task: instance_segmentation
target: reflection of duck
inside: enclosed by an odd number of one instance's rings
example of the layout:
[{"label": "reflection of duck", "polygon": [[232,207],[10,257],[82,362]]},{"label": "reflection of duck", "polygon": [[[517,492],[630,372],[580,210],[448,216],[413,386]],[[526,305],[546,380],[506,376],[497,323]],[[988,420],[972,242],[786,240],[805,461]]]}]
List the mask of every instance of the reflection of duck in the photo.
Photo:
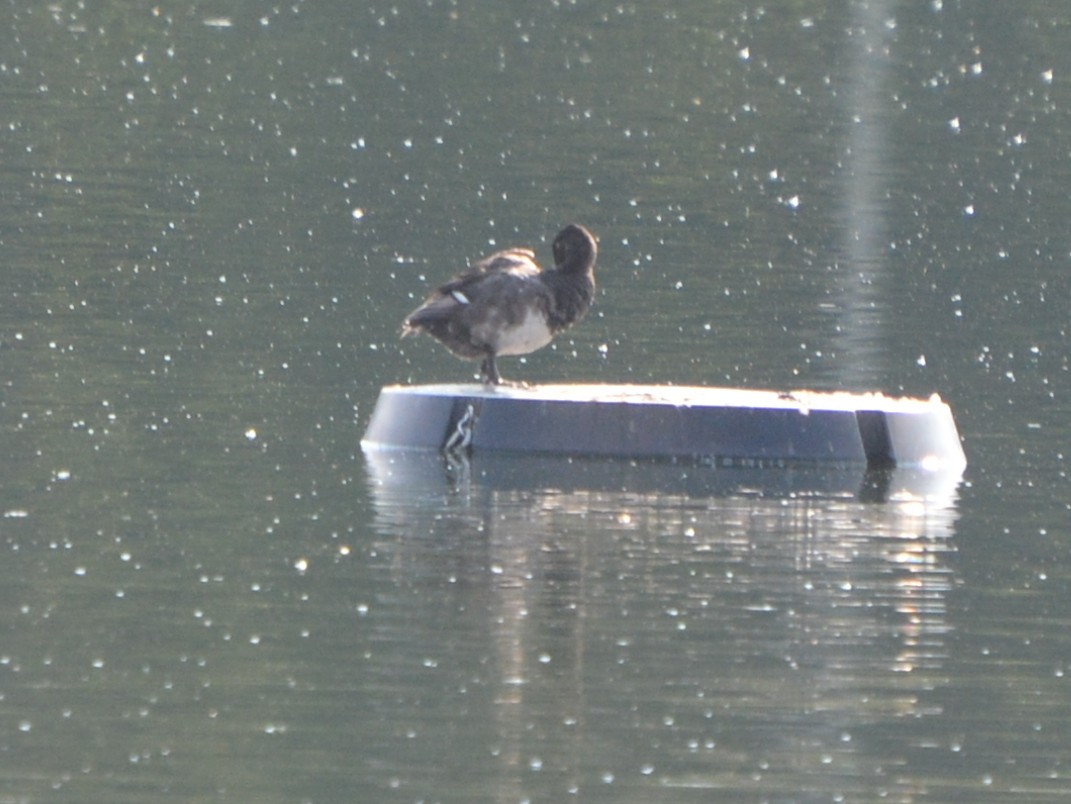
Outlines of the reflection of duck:
[{"label": "reflection of duck", "polygon": [[464,359],[482,359],[480,373],[485,382],[496,385],[502,382],[494,360],[499,355],[523,355],[544,347],[560,332],[582,318],[592,303],[595,288],[594,273],[597,251],[596,239],[586,228],[577,224],[569,224],[559,233],[553,243],[554,268],[541,271],[531,250],[518,248],[501,251],[484,258],[431,294],[403,323],[402,336],[425,332],[440,341],[455,355]]}]

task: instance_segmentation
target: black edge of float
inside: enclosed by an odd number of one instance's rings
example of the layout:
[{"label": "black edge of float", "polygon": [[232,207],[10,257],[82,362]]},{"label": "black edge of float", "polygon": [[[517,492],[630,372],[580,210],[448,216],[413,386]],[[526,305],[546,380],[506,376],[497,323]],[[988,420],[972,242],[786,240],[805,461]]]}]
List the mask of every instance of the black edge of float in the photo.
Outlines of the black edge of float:
[{"label": "black edge of float", "polygon": [[950,408],[936,396],[928,400],[891,398],[876,394],[756,391],[673,386],[565,385],[525,388],[470,385],[427,385],[383,387],[361,444],[366,449],[464,450],[623,457],[695,459],[728,464],[737,462],[767,464],[826,462],[859,463],[875,468],[912,466],[963,469],[965,459]]}]

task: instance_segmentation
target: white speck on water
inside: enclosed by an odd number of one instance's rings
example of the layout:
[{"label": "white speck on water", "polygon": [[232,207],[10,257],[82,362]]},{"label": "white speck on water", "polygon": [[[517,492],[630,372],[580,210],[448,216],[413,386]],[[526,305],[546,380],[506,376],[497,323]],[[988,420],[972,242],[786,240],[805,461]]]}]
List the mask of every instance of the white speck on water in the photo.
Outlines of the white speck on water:
[{"label": "white speck on water", "polygon": [[87,572],[86,567],[80,566],[75,568],[74,573],[77,576],[81,577],[86,576]]},{"label": "white speck on water", "polygon": [[294,567],[299,573],[303,573],[307,571],[309,564],[308,560],[305,558],[300,558],[294,562]]},{"label": "white speck on water", "polygon": [[944,467],[945,462],[941,457],[934,455],[928,455],[923,457],[920,463],[920,467],[925,471],[939,471]]},{"label": "white speck on water", "polygon": [[975,216],[975,207],[972,203],[963,208],[963,214],[968,217]]},{"label": "white speck on water", "polygon": [[366,215],[365,210],[359,207],[355,207],[351,212],[351,215],[354,220],[360,220]]},{"label": "white speck on water", "polygon": [[1044,83],[1049,84],[1053,83],[1054,74],[1052,69],[1046,69],[1041,74],[1041,79]]},{"label": "white speck on water", "polygon": [[4,518],[25,518],[29,516],[29,512],[24,509],[11,509],[4,512]]},{"label": "white speck on water", "polygon": [[228,17],[209,17],[203,20],[203,25],[207,27],[218,29],[223,29],[233,27],[233,20]]},{"label": "white speck on water", "polygon": [[254,428],[250,428],[245,431],[245,438],[251,442],[257,440],[257,432]]},{"label": "white speck on water", "polygon": [[749,47],[744,47],[739,50],[737,55],[740,59],[744,61],[748,61],[751,56]]},{"label": "white speck on water", "polygon": [[256,646],[260,644],[261,640],[260,635],[255,634],[250,636],[249,640],[249,644]]},{"label": "white speck on water", "polygon": [[925,354],[918,356],[916,360],[917,365],[921,367],[925,367],[927,363]]},{"label": "white speck on water", "polygon": [[955,117],[948,121],[948,125],[950,129],[954,132],[959,133],[961,130],[960,117]]},{"label": "white speck on water", "polygon": [[20,721],[18,727],[20,732],[25,733],[31,731],[32,727],[32,722],[25,720]]},{"label": "white speck on water", "polygon": [[801,199],[798,195],[794,195],[785,201],[786,206],[793,210],[798,209],[801,203]]},{"label": "white speck on water", "polygon": [[601,774],[601,780],[606,784],[612,784],[614,780],[614,774],[608,771]]},{"label": "white speck on water", "polygon": [[534,771],[538,771],[542,769],[543,765],[543,760],[538,757],[533,757],[529,762],[530,769]]}]

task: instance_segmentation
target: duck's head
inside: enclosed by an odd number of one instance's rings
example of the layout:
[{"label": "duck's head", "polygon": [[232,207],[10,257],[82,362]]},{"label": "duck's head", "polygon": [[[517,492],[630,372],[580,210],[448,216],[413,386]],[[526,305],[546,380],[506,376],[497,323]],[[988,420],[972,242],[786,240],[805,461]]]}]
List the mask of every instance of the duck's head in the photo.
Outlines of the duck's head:
[{"label": "duck's head", "polygon": [[553,243],[552,249],[556,267],[570,272],[585,272],[590,270],[594,267],[597,255],[597,241],[589,230],[578,224],[570,224],[559,232]]}]

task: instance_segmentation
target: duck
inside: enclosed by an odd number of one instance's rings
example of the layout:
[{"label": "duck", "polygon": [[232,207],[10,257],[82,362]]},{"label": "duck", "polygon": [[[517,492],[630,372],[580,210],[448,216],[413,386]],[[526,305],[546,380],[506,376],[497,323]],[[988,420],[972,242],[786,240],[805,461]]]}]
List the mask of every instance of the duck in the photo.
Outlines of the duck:
[{"label": "duck", "polygon": [[554,268],[543,269],[537,264],[534,251],[527,248],[511,248],[491,254],[471,264],[469,268],[439,287],[417,308],[406,317],[402,325],[402,337],[424,333],[439,341],[455,356],[468,360],[480,360],[480,377],[485,384],[496,386],[504,383],[496,363],[496,357],[525,355],[546,346],[560,333],[582,319],[591,306],[595,291],[594,271],[598,252],[596,237],[584,226],[572,222],[558,233],[552,244]]}]

